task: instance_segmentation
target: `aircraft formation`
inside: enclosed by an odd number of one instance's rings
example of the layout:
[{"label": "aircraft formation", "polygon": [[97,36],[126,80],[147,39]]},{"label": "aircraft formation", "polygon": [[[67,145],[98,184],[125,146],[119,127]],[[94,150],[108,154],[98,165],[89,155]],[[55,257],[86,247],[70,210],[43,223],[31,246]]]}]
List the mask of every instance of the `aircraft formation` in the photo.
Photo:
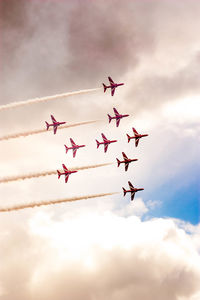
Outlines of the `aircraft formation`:
[{"label": "aircraft formation", "polygon": [[[113,108],[114,116],[107,114],[109,123],[113,120],[117,121],[116,122],[116,127],[119,127],[120,122],[122,118],[129,117],[128,113],[123,115],[119,113],[116,108]],[[120,161],[117,157],[116,159],[118,168],[123,163],[125,167],[125,171],[127,171],[130,163],[139,160],[136,158],[128,158],[126,154],[122,151],[123,160]],[[104,133],[101,133],[102,138],[102,142],[96,141],[98,149],[101,144],[104,148],[104,153],[106,153],[110,144],[118,142],[115,140],[111,140],[106,137]],[[104,92],[110,88],[111,90],[111,95],[113,96],[117,87],[124,85],[124,83],[115,83],[111,77],[107,77],[110,83],[108,86],[103,83]],[[135,147],[137,147],[141,138],[148,136],[148,134],[142,134],[138,133],[136,129],[133,126],[133,137],[127,134],[128,142],[129,143],[131,139],[135,140]],[[143,188],[135,188],[129,180],[128,182],[129,188],[127,191],[123,186],[122,188],[124,197],[127,193],[131,193],[131,200],[133,200],[136,192],[144,190]],[[65,183],[67,183],[69,177],[72,173],[76,173],[77,171],[68,170],[64,163],[62,164],[63,172],[57,170],[58,179],[63,175],[65,178]],[[87,146],[85,145],[77,145],[71,137],[70,139],[71,147],[64,145],[67,153],[71,149],[73,153],[73,158],[75,157],[78,149]],[[53,115],[51,115],[52,123],[53,124],[49,124],[46,120],[45,122],[47,131],[52,125],[54,134],[56,134],[58,126],[65,124],[67,122],[58,122]]]}]

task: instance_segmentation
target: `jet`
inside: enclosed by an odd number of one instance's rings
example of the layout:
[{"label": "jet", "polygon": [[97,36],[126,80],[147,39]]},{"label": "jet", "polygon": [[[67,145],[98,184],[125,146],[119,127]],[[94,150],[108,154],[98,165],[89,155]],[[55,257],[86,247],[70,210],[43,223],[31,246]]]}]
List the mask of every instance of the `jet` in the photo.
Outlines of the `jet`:
[{"label": "jet", "polygon": [[135,135],[132,137],[130,137],[127,133],[128,141],[129,143],[130,141],[130,139],[135,139],[135,145],[137,148],[140,138],[148,136],[148,134],[140,134],[135,130],[137,129],[133,128],[132,129]]},{"label": "jet", "polygon": [[62,163],[63,169],[64,172],[62,173],[58,170],[57,169],[58,176],[58,180],[62,174],[63,175],[65,176],[65,183],[67,183],[68,179],[70,174],[78,172],[76,171],[72,171],[67,169],[67,167],[63,164]]},{"label": "jet", "polygon": [[85,145],[78,145],[74,142],[72,138],[70,138],[70,140],[72,147],[68,147],[65,145],[64,145],[66,149],[66,154],[68,151],[68,150],[72,149],[73,153],[73,157],[77,156],[76,155],[77,150],[80,148],[85,147]]},{"label": "jet", "polygon": [[123,163],[125,164],[125,171],[127,171],[129,166],[129,162],[130,163],[134,161],[138,161],[138,159],[129,159],[123,151],[122,154],[124,159],[125,160],[121,161],[120,160],[116,158],[118,164],[118,168],[122,162]]},{"label": "jet", "polygon": [[103,142],[98,142],[98,140],[96,140],[97,144],[97,148],[99,148],[99,147],[102,143],[104,146],[104,152],[107,152],[108,146],[111,142],[112,143],[117,142],[117,140],[108,140],[102,132],[101,136],[102,134]]},{"label": "jet", "polygon": [[115,92],[115,89],[119,86],[121,86],[125,84],[123,83],[118,83],[120,84],[114,83],[114,82],[111,77],[108,77],[110,84],[111,85],[106,86],[103,82],[104,92],[105,93],[108,87],[109,88],[111,89],[111,95],[113,96]]},{"label": "jet", "polygon": [[124,193],[124,197],[128,191],[129,192],[131,193],[131,201],[135,200],[134,199],[135,194],[136,192],[144,190],[143,188],[134,188],[131,182],[129,180],[128,182],[130,190],[125,190],[125,188],[122,188]]},{"label": "jet", "polygon": [[118,113],[117,109],[115,108],[113,108],[113,110],[115,114],[114,118],[113,116],[112,118],[108,113],[109,123],[110,123],[112,119],[116,119],[116,127],[118,127],[121,119],[125,117],[126,117],[130,116],[127,114],[123,115]]},{"label": "jet", "polygon": [[49,123],[45,121],[47,127],[47,131],[51,125],[52,127],[53,125],[54,134],[56,134],[58,126],[65,124],[67,122],[57,122],[52,114],[51,117],[53,123],[51,124],[47,124]]}]

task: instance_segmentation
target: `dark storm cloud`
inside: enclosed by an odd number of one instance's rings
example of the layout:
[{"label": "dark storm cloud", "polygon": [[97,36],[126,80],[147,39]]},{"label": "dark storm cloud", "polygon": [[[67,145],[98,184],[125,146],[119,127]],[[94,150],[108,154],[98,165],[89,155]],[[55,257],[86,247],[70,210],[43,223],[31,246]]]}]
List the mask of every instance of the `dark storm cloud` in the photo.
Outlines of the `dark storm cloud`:
[{"label": "dark storm cloud", "polygon": [[[189,2],[185,1],[180,4],[170,5],[168,1],[159,2],[155,1],[121,1],[117,0],[99,1],[35,1],[2,1],[1,8],[2,30],[3,36],[1,48],[3,59],[1,74],[2,78],[0,82],[2,95],[1,99],[2,103],[15,101],[37,96],[44,96],[66,91],[100,86],[102,81],[106,80],[106,75],[111,75],[116,81],[121,80],[129,73],[134,75],[137,68],[146,56],[149,60],[156,50],[163,51],[162,46],[158,48],[159,42],[165,40],[169,29],[169,37],[173,38],[172,33],[178,36],[184,32],[184,25],[188,32],[194,28],[190,24],[189,30],[184,23],[185,15],[185,8]],[[155,70],[144,75],[135,86],[134,77],[126,85],[130,87],[130,96],[127,94],[127,101],[132,105],[129,99],[133,97],[138,99],[138,103],[145,104],[139,107],[150,107],[183,93],[194,86],[199,76],[194,70],[196,64],[185,67],[173,74],[162,75],[156,74]],[[188,19],[194,15],[194,10],[190,7]],[[171,29],[171,17],[174,23],[174,33]],[[196,12],[200,8],[193,2]],[[177,39],[173,45],[180,45]],[[134,110],[139,105],[133,104]]]},{"label": "dark storm cloud", "polygon": [[[127,71],[131,70],[139,64],[139,54],[154,50],[154,40],[151,33],[152,16],[149,12],[154,10],[154,5],[146,1],[114,1],[60,1],[26,1],[22,0],[16,1],[6,2],[0,12],[2,21],[3,42],[0,47],[3,59],[0,84],[0,104],[3,104],[70,91],[101,86],[102,81],[106,80],[107,75],[112,75],[116,81],[121,80]],[[8,121],[16,127],[18,123],[26,125],[29,118],[29,124],[36,119],[28,117],[30,112],[26,109],[21,109],[9,113],[1,114],[2,126]],[[68,103],[67,111],[78,117],[81,112],[84,117],[85,106],[79,110],[72,103]],[[38,115],[46,110],[47,106],[42,106],[38,104],[31,108],[32,115]],[[101,113],[103,108],[93,102],[92,112],[97,109]],[[48,111],[56,111],[57,105],[49,104]],[[59,103],[59,109],[64,111],[67,107]],[[41,118],[45,118],[45,114]]]},{"label": "dark storm cloud", "polygon": [[139,6],[137,1],[87,1],[79,2],[73,8],[69,20],[69,52],[71,56],[71,60],[69,65],[72,76],[81,76],[82,80],[89,79],[92,83],[109,74],[122,77],[125,72],[134,68],[139,59],[137,55],[141,52],[151,51],[154,44],[152,36],[149,30],[151,16],[145,16],[142,20],[137,16],[141,14],[142,6]]},{"label": "dark storm cloud", "polygon": [[[152,9],[153,5],[149,6],[147,0],[145,8],[137,1],[98,1],[44,1],[13,1],[2,7],[1,14],[4,25],[2,29],[4,36],[2,48],[4,55],[3,63],[4,67],[4,79],[5,91],[11,97],[12,93],[19,97],[25,94],[29,97],[30,91],[35,88],[36,92],[47,93],[52,89],[53,94],[59,89],[67,90],[85,87],[97,86],[109,74],[121,78],[125,72],[133,68],[138,62],[138,53],[152,50],[154,45],[152,36],[150,31],[151,15],[146,14],[145,10],[148,6]],[[140,18],[142,11],[146,16]]]}]

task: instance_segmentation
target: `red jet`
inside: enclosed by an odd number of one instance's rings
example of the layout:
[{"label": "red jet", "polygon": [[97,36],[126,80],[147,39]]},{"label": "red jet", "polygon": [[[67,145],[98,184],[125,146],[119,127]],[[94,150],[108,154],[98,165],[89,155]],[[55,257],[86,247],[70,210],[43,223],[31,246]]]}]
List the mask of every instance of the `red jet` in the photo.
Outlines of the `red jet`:
[{"label": "red jet", "polygon": [[128,181],[128,182],[130,189],[131,190],[125,190],[125,188],[122,188],[124,193],[124,197],[128,191],[129,192],[131,193],[131,201],[135,200],[134,199],[135,194],[136,192],[144,190],[143,188],[139,188],[138,190],[138,188],[134,188],[130,181]]},{"label": "red jet", "polygon": [[77,150],[80,148],[85,147],[85,145],[78,145],[74,142],[72,138],[70,138],[70,140],[72,147],[68,147],[65,145],[64,145],[66,149],[66,154],[68,151],[68,150],[72,149],[73,153],[73,157],[77,156],[76,155]]},{"label": "red jet", "polygon": [[53,125],[54,134],[56,134],[58,126],[65,124],[67,122],[57,122],[52,114],[51,117],[53,123],[51,124],[47,124],[49,123],[45,121],[47,127],[47,131],[51,125],[52,127]]},{"label": "red jet", "polygon": [[117,109],[115,108],[113,108],[115,115],[116,116],[112,117],[108,114],[109,122],[110,123],[112,119],[116,119],[116,125],[118,128],[121,119],[125,117],[126,117],[130,116],[127,114],[123,115],[118,113]]},{"label": "red jet", "polygon": [[125,164],[125,171],[127,171],[129,166],[129,162],[130,163],[134,161],[138,161],[138,159],[129,159],[123,151],[122,154],[124,159],[125,160],[121,161],[118,159],[117,158],[118,168],[122,162],[123,163]]},{"label": "red jet", "polygon": [[114,82],[111,77],[108,77],[110,84],[111,85],[107,86],[103,83],[104,90],[104,94],[107,88],[111,88],[111,95],[113,96],[115,92],[115,89],[119,86],[121,86],[125,84],[123,83],[118,83],[120,84],[114,83]]},{"label": "red jet", "polygon": [[102,132],[101,136],[102,134],[103,142],[98,142],[98,140],[96,140],[97,144],[97,148],[99,148],[99,147],[102,143],[104,146],[104,152],[107,152],[108,146],[111,142],[112,143],[117,142],[117,140],[108,140]]},{"label": "red jet", "polygon": [[65,175],[65,183],[67,183],[68,179],[70,174],[78,172],[76,171],[72,171],[67,169],[67,167],[63,164],[62,164],[64,172],[62,174],[58,169],[57,171],[58,175],[58,179],[59,179],[61,175]]},{"label": "red jet", "polygon": [[137,148],[140,138],[148,136],[148,134],[140,134],[135,130],[137,129],[133,128],[132,129],[135,135],[132,137],[130,137],[127,133],[128,141],[129,143],[131,139],[135,139],[135,145]]}]

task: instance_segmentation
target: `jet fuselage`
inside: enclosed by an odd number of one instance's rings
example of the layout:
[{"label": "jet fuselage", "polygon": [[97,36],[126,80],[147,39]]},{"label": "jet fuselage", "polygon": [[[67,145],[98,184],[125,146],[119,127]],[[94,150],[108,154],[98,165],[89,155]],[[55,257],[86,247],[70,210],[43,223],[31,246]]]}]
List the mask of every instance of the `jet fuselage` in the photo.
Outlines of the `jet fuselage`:
[{"label": "jet fuselage", "polygon": [[126,190],[126,192],[131,192],[129,193],[133,192],[136,192],[144,190],[144,188],[132,188],[134,189]]},{"label": "jet fuselage", "polygon": [[128,160],[118,161],[121,163],[130,163],[136,161],[138,161],[138,159],[126,159]]},{"label": "jet fuselage", "polygon": [[140,135],[135,136],[129,138],[131,139],[136,139],[148,136],[148,134],[142,134]]},{"label": "jet fuselage", "polygon": [[99,142],[99,144],[104,144],[104,145],[112,143],[117,142],[117,140],[106,140],[108,141]]},{"label": "jet fuselage", "polygon": [[70,174],[78,172],[78,171],[73,170],[75,171],[69,170],[68,171],[61,173],[63,172],[59,172],[60,176],[63,175],[70,175]]},{"label": "jet fuselage", "polygon": [[115,83],[113,84],[112,84],[106,87],[109,88],[116,88],[116,87],[124,85],[124,83],[118,83],[120,84]]},{"label": "jet fuselage", "polygon": [[57,122],[55,123],[49,124],[49,128],[51,126],[55,127],[59,127],[58,126],[66,124],[66,122]]},{"label": "jet fuselage", "polygon": [[75,145],[77,146],[68,147],[68,151],[70,149],[78,149],[86,146],[84,145]]},{"label": "jet fuselage", "polygon": [[113,117],[110,118],[113,119],[119,119],[130,116],[127,114],[123,115],[121,114]]}]

